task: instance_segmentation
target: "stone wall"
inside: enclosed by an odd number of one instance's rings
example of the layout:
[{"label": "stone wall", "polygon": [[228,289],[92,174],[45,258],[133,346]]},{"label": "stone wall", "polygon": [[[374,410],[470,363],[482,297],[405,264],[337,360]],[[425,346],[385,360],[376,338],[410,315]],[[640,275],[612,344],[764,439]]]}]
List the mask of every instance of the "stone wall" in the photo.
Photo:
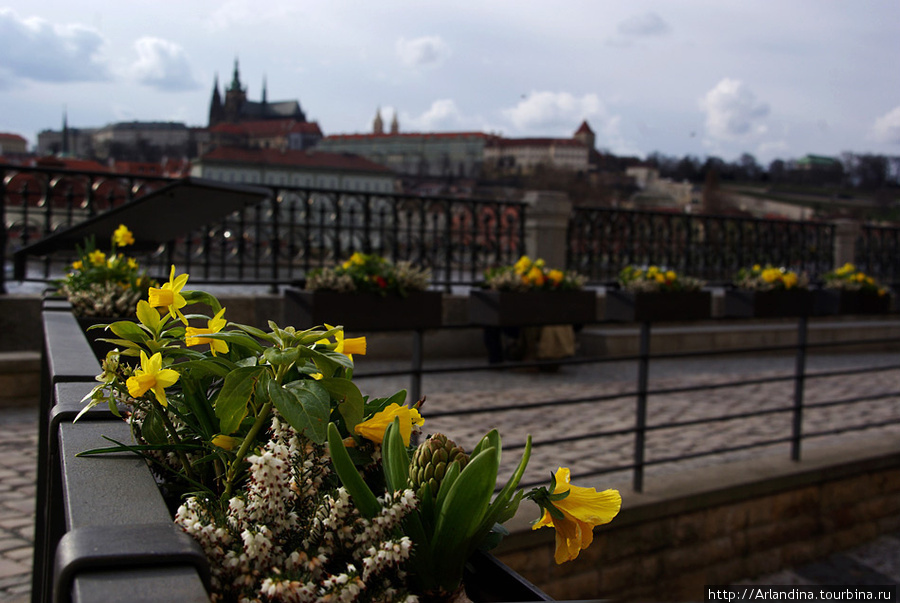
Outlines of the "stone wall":
[{"label": "stone wall", "polygon": [[837,446],[808,453],[803,461],[795,463],[782,457],[732,464],[681,473],[671,477],[647,477],[648,490],[638,495],[622,487],[623,509],[614,522],[596,529],[594,544],[574,561],[558,567],[553,560],[554,534],[549,528],[530,532],[522,512],[535,514],[535,506],[525,502],[510,535],[494,554],[557,600],[601,598],[624,601],[702,601],[704,585],[727,584],[793,567],[857,545],[900,528],[900,443],[895,439],[868,439],[858,444]]}]

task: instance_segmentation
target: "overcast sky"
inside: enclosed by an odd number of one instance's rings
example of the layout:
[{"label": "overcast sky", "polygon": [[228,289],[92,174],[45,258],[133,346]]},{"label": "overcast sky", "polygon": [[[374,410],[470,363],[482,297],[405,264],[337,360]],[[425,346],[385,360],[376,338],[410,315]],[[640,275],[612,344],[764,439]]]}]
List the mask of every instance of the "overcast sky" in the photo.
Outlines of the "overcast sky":
[{"label": "overcast sky", "polygon": [[95,127],[118,121],[177,121],[205,127],[215,75],[221,86],[230,83],[235,57],[250,100],[259,100],[265,77],[270,101],[298,99],[308,118],[318,122],[325,134],[369,132],[378,107],[387,124],[396,110],[402,131],[486,131],[513,137],[538,136],[569,137],[585,118],[597,134],[597,147],[620,154],[716,155],[730,161],[747,151],[763,163],[812,153],[834,155],[847,151],[900,155],[900,0],[574,0],[552,1],[506,0],[402,1],[205,0],[141,2],[129,0],[0,0],[0,132],[20,133],[34,143],[40,129],[60,129],[64,107],[71,127]]}]

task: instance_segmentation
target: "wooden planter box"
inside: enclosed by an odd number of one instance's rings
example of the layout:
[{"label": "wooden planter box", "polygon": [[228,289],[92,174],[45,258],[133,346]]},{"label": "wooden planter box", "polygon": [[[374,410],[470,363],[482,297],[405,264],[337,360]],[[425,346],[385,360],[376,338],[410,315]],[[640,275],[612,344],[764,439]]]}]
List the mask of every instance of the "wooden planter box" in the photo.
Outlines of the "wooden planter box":
[{"label": "wooden planter box", "polygon": [[891,294],[881,295],[836,289],[822,289],[815,291],[813,311],[814,315],[859,314],[867,315],[876,314],[885,314],[891,312]]},{"label": "wooden planter box", "polygon": [[406,297],[390,295],[382,296],[371,293],[339,293],[327,291],[309,291],[290,288],[285,290],[285,324],[304,329],[323,324],[342,325],[346,330],[363,331],[377,331],[408,330],[438,328],[442,325],[442,293],[434,291],[412,292]]},{"label": "wooden planter box", "polygon": [[709,291],[631,292],[613,289],[608,289],[606,295],[606,306],[605,319],[611,321],[642,322],[689,321],[708,319],[711,315],[711,295]]},{"label": "wooden planter box", "polygon": [[596,322],[596,295],[594,291],[577,290],[573,291],[551,291],[505,292],[477,289],[471,289],[469,297],[469,318],[471,323],[480,325],[506,327],[519,326],[570,324],[582,324]]},{"label": "wooden planter box", "polygon": [[807,316],[812,313],[813,296],[810,290],[795,289],[789,290],[756,291],[744,290],[726,290],[724,302],[724,317],[755,318],[795,317]]}]

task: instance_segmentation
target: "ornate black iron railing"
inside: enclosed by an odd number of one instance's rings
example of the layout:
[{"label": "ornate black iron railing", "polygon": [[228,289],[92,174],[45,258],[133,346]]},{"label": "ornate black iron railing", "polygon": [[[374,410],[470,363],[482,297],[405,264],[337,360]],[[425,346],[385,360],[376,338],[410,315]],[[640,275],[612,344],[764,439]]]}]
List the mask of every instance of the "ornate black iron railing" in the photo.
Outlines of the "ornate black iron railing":
[{"label": "ornate black iron railing", "polygon": [[575,208],[570,219],[567,255],[568,267],[587,276],[591,282],[605,282],[615,280],[621,268],[629,264],[644,265],[655,264],[711,281],[730,281],[739,268],[758,263],[769,263],[807,272],[813,278],[833,267],[834,225],[823,223],[682,214],[602,208]]},{"label": "ornate black iron railing", "polygon": [[[449,286],[479,281],[487,267],[514,262],[524,251],[525,205],[519,202],[462,199],[272,186],[270,197],[256,205],[207,224],[161,246],[154,254],[141,258],[152,274],[165,275],[171,262],[190,272],[194,282],[283,284],[304,278],[311,269],[336,264],[356,251],[379,254],[395,261],[409,261],[432,270],[434,285]],[[144,194],[169,180],[149,180],[135,176],[0,166],[0,194],[4,198],[5,256],[47,234]],[[61,273],[69,258],[64,258],[54,267],[48,259],[40,264],[40,279]]]},{"label": "ornate black iron railing", "polygon": [[900,283],[900,229],[893,227],[863,225],[856,243],[856,263],[857,267],[868,274],[875,276],[884,283]]}]

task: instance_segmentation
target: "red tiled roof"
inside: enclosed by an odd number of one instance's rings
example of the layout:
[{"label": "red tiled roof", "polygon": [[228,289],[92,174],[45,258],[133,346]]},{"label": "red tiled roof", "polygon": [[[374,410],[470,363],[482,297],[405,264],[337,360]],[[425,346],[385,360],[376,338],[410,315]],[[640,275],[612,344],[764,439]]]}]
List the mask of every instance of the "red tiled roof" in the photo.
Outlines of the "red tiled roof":
[{"label": "red tiled roof", "polygon": [[576,132],[576,134],[587,133],[593,133],[593,131],[588,124],[586,120],[584,120]]},{"label": "red tiled roof", "polygon": [[250,149],[231,147],[220,147],[211,151],[202,157],[199,161],[283,165],[308,168],[322,168],[340,170],[391,173],[389,168],[366,159],[357,155],[347,153],[313,152],[304,150],[254,149]]},{"label": "red tiled roof", "polygon": [[17,134],[9,133],[0,133],[0,140],[7,140],[21,142],[28,142],[25,138]]},{"label": "red tiled roof", "polygon": [[368,139],[414,137],[437,138],[482,138],[487,140],[495,138],[495,135],[488,134],[481,132],[436,132],[434,133],[390,133],[376,134],[372,133],[366,134],[342,134],[330,135],[325,138],[327,140],[357,140]]},{"label": "red tiled roof", "polygon": [[95,161],[62,157],[58,157],[48,156],[37,159],[36,163],[38,167],[60,168],[65,169],[83,171],[94,171],[107,172],[110,170],[107,167]]},{"label": "red tiled roof", "polygon": [[265,120],[249,121],[236,124],[222,123],[210,128],[210,132],[237,134],[253,137],[276,136],[291,133],[322,134],[318,124],[314,122],[299,122],[294,119],[280,119],[276,120]]}]

